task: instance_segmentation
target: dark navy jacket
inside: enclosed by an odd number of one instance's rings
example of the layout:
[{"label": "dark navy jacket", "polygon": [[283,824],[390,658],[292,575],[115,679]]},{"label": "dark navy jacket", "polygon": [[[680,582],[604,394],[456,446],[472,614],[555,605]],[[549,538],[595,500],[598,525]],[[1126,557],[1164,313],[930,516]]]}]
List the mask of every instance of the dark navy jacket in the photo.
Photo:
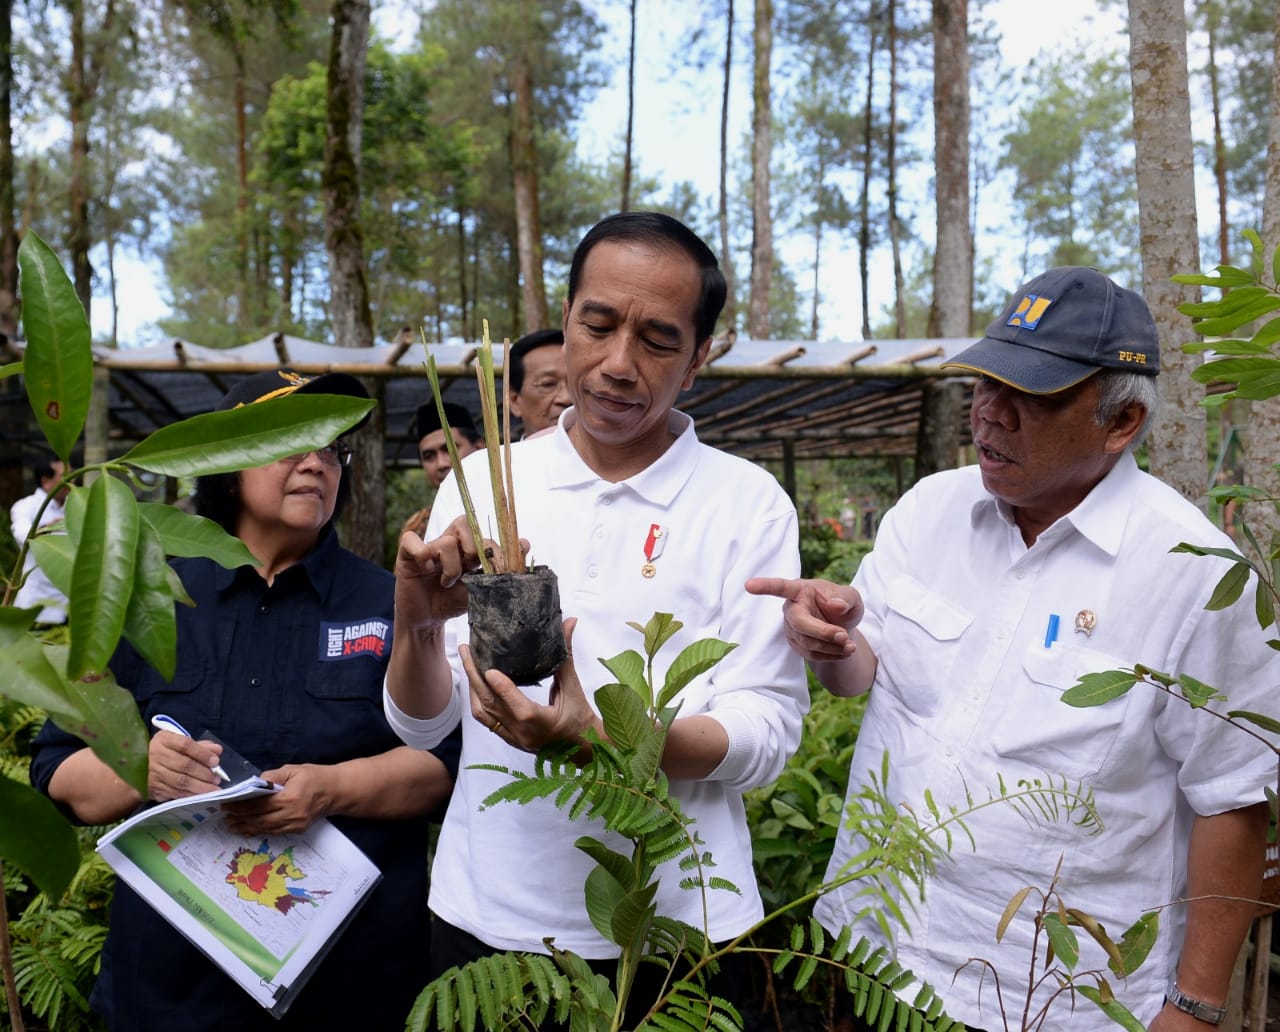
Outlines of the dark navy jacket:
[{"label": "dark navy jacket", "polygon": [[[134,694],[145,722],[156,712],[168,713],[197,737],[207,729],[263,771],[289,763],[330,764],[381,753],[401,745],[383,716],[382,689],[391,643],[394,580],[390,574],[340,547],[330,531],[307,559],[277,575],[271,587],[249,566],[230,572],[205,559],[179,559],[173,564],[197,607],[178,606],[178,663],[169,685],[123,641],[110,666],[118,682]],[[381,882],[284,1016],[278,1022],[122,883],[117,885],[100,976],[91,1001],[114,1030],[207,1029],[211,1032],[243,1032],[254,1029],[399,1029],[427,977],[429,942],[427,899],[428,817],[393,822],[334,816],[333,820],[382,870]],[[83,743],[49,722],[34,742],[31,782],[44,792],[57,766]],[[457,769],[459,742],[456,734],[434,751],[453,775]]]}]

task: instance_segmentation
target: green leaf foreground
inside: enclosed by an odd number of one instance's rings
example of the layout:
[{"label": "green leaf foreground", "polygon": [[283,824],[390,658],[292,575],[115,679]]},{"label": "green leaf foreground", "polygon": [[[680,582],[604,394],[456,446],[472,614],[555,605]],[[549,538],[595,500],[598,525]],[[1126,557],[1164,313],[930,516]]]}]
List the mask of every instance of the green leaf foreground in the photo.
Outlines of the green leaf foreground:
[{"label": "green leaf foreground", "polygon": [[657,708],[661,710],[671,703],[677,694],[695,678],[714,667],[730,652],[737,647],[737,643],[729,643],[714,639],[701,639],[684,648],[668,670],[662,690],[656,702]]},{"label": "green leaf foreground", "polygon": [[27,875],[39,890],[55,900],[61,898],[77,872],[79,864],[79,850],[75,833],[50,800],[30,787],[8,778],[0,777],[0,855]]},{"label": "green leaf foreground", "polygon": [[139,653],[167,682],[172,681],[176,667],[176,638],[177,632],[174,599],[168,580],[169,565],[160,536],[147,519],[141,518],[135,556],[135,579],[125,614],[123,632]]},{"label": "green leaf foreground", "polygon": [[235,409],[199,415],[157,430],[121,457],[120,461],[154,473],[183,477],[229,472],[262,465],[331,443],[372,409],[374,401],[343,396],[297,393]]},{"label": "green leaf foreground", "polygon": [[[38,532],[27,545],[54,585],[68,597],[68,645],[48,646],[32,632],[39,609],[0,606],[0,693],[20,706],[37,708],[87,743],[97,756],[134,788],[145,795],[148,735],[131,694],[117,685],[107,666],[123,634],[167,680],[176,668],[175,602],[192,603],[167,558],[205,556],[228,568],[256,562],[242,543],[212,522],[157,503],[138,503],[128,482],[136,469],[178,477],[237,471],[327,445],[371,410],[373,401],[328,395],[294,396],[197,417],[156,431],[121,458],[69,473],[64,533]],[[18,251],[26,347],[24,361],[0,367],[0,378],[24,372],[27,396],[39,425],[53,450],[67,463],[85,425],[94,383],[90,328],[72,285],[49,246],[29,232]],[[52,804],[15,777],[0,775],[0,859],[13,864],[53,897],[61,895],[79,864],[76,836]],[[90,470],[99,473],[89,488],[75,484]]]},{"label": "green leaf foreground", "polygon": [[1134,671],[1112,670],[1082,675],[1077,684],[1063,693],[1061,701],[1076,708],[1087,708],[1102,705],[1126,694],[1140,679]]},{"label": "green leaf foreground", "polygon": [[69,618],[72,632],[67,674],[74,680],[104,671],[123,631],[126,611],[132,594],[141,519],[135,497],[127,485],[113,477],[98,477],[88,492],[88,502],[74,561],[69,609]]},{"label": "green leaf foreground", "polygon": [[[1178,310],[1190,318],[1195,332],[1205,337],[1222,339],[1190,342],[1182,348],[1192,354],[1211,352],[1215,355],[1194,369],[1191,378],[1200,383],[1224,382],[1232,387],[1228,392],[1207,395],[1199,404],[1206,407],[1219,407],[1232,398],[1263,400],[1280,393],[1280,360],[1271,349],[1280,338],[1280,318],[1271,314],[1280,309],[1280,291],[1271,283],[1264,282],[1263,242],[1255,231],[1247,230],[1242,234],[1251,245],[1252,259],[1249,269],[1220,264],[1212,275],[1182,274],[1172,277],[1176,282],[1222,290],[1222,296],[1216,299],[1182,304]],[[1280,271],[1280,247],[1271,254],[1271,270],[1273,277]],[[1233,336],[1252,324],[1258,326],[1251,336],[1243,339]]]},{"label": "green leaf foreground", "polygon": [[1130,1032],[1145,1032],[1146,1026],[1114,998],[1108,985],[1105,992],[1095,986],[1079,985],[1074,989],[1098,1006],[1111,1020]]},{"label": "green leaf foreground", "polygon": [[1062,702],[1077,708],[1088,708],[1104,704],[1125,694],[1137,683],[1147,682],[1171,692],[1176,687],[1179,695],[1194,709],[1203,708],[1210,702],[1227,698],[1213,687],[1187,674],[1171,675],[1137,665],[1133,670],[1112,670],[1082,675],[1075,686],[1065,691],[1061,697]]},{"label": "green leaf foreground", "polygon": [[1070,928],[1067,921],[1055,913],[1047,913],[1042,916],[1042,925],[1048,937],[1053,956],[1069,971],[1073,971],[1079,959],[1079,944],[1076,935]]},{"label": "green leaf foreground", "polygon": [[[148,737],[131,694],[119,687],[109,673],[94,681],[69,681],[65,675],[66,646],[44,646],[32,635],[23,632],[0,648],[0,672],[6,697],[44,710],[64,729],[82,738],[107,765],[135,788],[145,791]],[[0,610],[4,620],[11,620],[15,610],[5,608]]]},{"label": "green leaf foreground", "polygon": [[22,298],[22,321],[27,342],[23,365],[27,398],[42,432],[56,454],[69,466],[72,450],[85,425],[92,388],[92,359],[90,327],[85,313],[55,253],[33,231],[27,231],[18,249],[19,293]]},{"label": "green leaf foreground", "polygon": [[1280,735],[1280,720],[1268,715],[1246,710],[1233,710],[1228,712],[1227,717],[1251,723],[1272,734]]},{"label": "green leaf foreground", "polygon": [[245,565],[261,565],[239,538],[226,532],[219,524],[207,518],[186,513],[171,505],[153,502],[142,502],[139,506],[141,513],[159,535],[166,554],[177,557],[207,557],[227,569],[233,569]]}]

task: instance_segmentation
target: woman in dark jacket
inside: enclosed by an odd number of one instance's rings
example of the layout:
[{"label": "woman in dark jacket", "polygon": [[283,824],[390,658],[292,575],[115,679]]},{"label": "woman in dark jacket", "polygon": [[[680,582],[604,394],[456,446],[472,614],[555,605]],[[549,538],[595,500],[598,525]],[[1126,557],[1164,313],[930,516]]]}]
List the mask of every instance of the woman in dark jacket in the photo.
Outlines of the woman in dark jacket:
[{"label": "woman in dark jacket", "polygon": [[[159,801],[218,788],[221,748],[197,739],[207,729],[283,788],[277,793],[232,804],[232,828],[248,837],[302,831],[319,817],[327,817],[375,862],[383,878],[280,1021],[276,1020],[123,883],[117,885],[103,961],[91,1002],[114,1032],[164,1030],[399,1029],[426,977],[429,937],[427,898],[428,817],[445,806],[457,768],[456,741],[426,753],[402,746],[383,718],[382,685],[391,641],[393,577],[341,547],[331,525],[347,487],[349,448],[341,441],[244,472],[200,478],[196,507],[242,540],[261,565],[227,570],[202,557],[173,563],[196,606],[178,606],[178,670],[169,684],[124,642],[110,665],[117,681],[135,695],[143,720],[168,713],[197,738],[156,731],[149,752],[148,798]],[[113,823],[145,802],[77,739],[49,723],[36,740],[32,781],[73,816],[87,824]],[[231,408],[298,390],[368,397],[358,380],[338,373],[309,379],[283,370],[253,375],[239,384],[218,407]]]}]

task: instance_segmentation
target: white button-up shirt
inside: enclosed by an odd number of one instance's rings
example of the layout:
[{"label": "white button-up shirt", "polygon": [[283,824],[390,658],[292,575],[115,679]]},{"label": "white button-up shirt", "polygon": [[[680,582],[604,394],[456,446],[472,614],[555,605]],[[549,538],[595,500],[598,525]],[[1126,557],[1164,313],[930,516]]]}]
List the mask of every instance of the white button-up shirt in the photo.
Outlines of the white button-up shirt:
[{"label": "white button-up shirt", "polygon": [[[556,571],[563,615],[579,617],[573,640],[575,668],[588,698],[613,678],[600,662],[629,649],[643,652],[643,639],[627,622],[645,623],[656,611],[673,614],[684,626],[656,656],[654,675],[657,686],[683,647],[708,636],[738,644],[721,662],[682,689],[680,717],[706,713],[724,726],[729,751],[717,769],[704,781],[674,780],[670,786],[715,861],[714,872],[741,890],[708,889],[706,931],[714,942],[739,934],[763,916],[741,793],[774,780],[796,748],[809,699],[803,664],[786,644],[778,599],[748,595],[743,586],[750,576],[799,576],[798,530],[794,508],[771,473],[699,442],[689,417],[673,411],[669,426],[678,436],[666,453],[645,470],[617,484],[603,480],[584,463],[566,434],[576,415],[570,408],[554,431],[517,443],[512,447],[519,534],[531,543],[530,561]],[[548,800],[479,809],[482,799],[509,779],[501,773],[471,769],[474,764],[495,764],[532,772],[533,756],[513,748],[472,717],[456,645],[468,637],[465,616],[449,624],[448,637],[455,684],[452,704],[435,720],[413,720],[384,698],[389,722],[408,744],[427,748],[462,720],[463,746],[457,782],[443,825],[432,873],[431,908],[438,916],[496,948],[546,952],[543,936],[554,935],[557,946],[590,958],[616,955],[617,949],[594,929],[585,911],[583,885],[593,863],[572,844],[578,836],[602,834],[592,821],[572,821]],[[703,928],[703,895],[680,887],[681,871],[665,870],[656,900],[658,912]],[[486,457],[481,451],[462,462],[482,527],[495,527]],[[427,536],[436,536],[462,512],[455,480],[451,475],[435,499]],[[524,691],[545,704],[551,679]]]},{"label": "white button-up shirt", "polygon": [[[13,604],[21,609],[43,604],[38,620],[43,623],[65,623],[67,597],[57,590],[38,566],[32,553],[29,549],[24,558],[24,583],[13,599]],[[35,528],[36,515],[48,495],[38,486],[32,494],[18,500],[12,505],[10,513],[12,534],[20,547]],[[41,528],[62,519],[65,515],[62,503],[53,498],[39,519]]]},{"label": "white button-up shirt", "polygon": [[[1180,542],[1231,548],[1231,543],[1180,495],[1142,471],[1127,453],[1088,497],[1026,547],[1008,509],[985,492],[977,466],[942,473],[921,481],[888,513],[854,581],[867,607],[861,629],[880,660],[852,766],[851,794],[889,757],[888,797],[927,818],[925,791],[944,809],[998,795],[1000,778],[1011,791],[1024,779],[1091,790],[1104,829],[1096,835],[1068,816],[1032,822],[1004,803],[968,818],[975,846],[959,831],[950,854],[927,884],[925,901],[903,904],[910,928],[897,933],[898,961],[938,989],[951,1016],[976,1027],[1003,1028],[991,976],[969,958],[988,959],[998,972],[1008,1014],[1022,1013],[1032,946],[1033,896],[998,945],[996,926],[1007,903],[1024,885],[1047,889],[1061,858],[1060,894],[1067,905],[1094,915],[1116,939],[1140,915],[1184,896],[1189,831],[1194,815],[1211,815],[1259,802],[1276,779],[1276,757],[1249,735],[1146,684],[1098,708],[1074,709],[1059,699],[1085,673],[1145,665],[1158,671],[1187,673],[1226,692],[1231,702],[1215,708],[1274,712],[1280,664],[1253,616],[1252,594],[1225,612],[1204,609],[1227,562],[1168,551]],[[1180,952],[1184,914],[1177,905],[1160,911],[1160,938],[1144,966],[1124,983],[1106,973],[1120,1000],[1145,1023],[1154,1017]],[[850,924],[866,901],[855,883],[820,900],[815,912],[829,930]],[[1061,998],[1046,1028],[1114,1029],[1092,1003]],[[1105,957],[1083,933],[1078,972],[1105,967]],[[855,852],[847,835],[838,843],[828,878]],[[1075,628],[1093,620],[1091,635]]]}]

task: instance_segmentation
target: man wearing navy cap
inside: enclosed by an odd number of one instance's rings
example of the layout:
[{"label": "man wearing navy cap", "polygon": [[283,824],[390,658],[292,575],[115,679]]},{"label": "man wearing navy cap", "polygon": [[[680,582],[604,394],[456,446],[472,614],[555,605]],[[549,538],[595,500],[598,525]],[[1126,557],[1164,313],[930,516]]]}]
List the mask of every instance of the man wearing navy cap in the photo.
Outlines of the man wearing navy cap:
[{"label": "man wearing navy cap", "polygon": [[[1230,695],[1230,709],[1273,711],[1266,696],[1280,680],[1280,664],[1254,619],[1251,598],[1216,612],[1205,609],[1228,561],[1170,552],[1180,541],[1229,549],[1231,544],[1190,502],[1139,468],[1133,456],[1155,405],[1160,343],[1145,301],[1092,268],[1052,268],[1021,287],[984,337],[947,364],[977,374],[970,417],[977,465],[938,473],[917,483],[884,518],[872,550],[849,587],[822,581],[759,578],[748,589],[782,597],[788,639],[831,693],[848,697],[872,689],[851,769],[850,799],[869,783],[888,753],[887,798],[927,815],[926,791],[943,813],[1028,781],[1091,792],[1101,824],[1029,818],[1005,803],[968,816],[974,851],[962,835],[926,883],[924,900],[899,899],[906,922],[892,927],[897,960],[941,993],[948,1014],[975,1029],[998,1030],[1024,1012],[1034,949],[1045,971],[1044,936],[1036,940],[1030,900],[995,941],[1004,908],[1024,887],[1056,888],[1065,904],[1097,918],[1115,939],[1143,913],[1159,909],[1160,933],[1146,962],[1125,980],[1110,973],[1102,950],[1083,933],[1077,972],[1098,970],[1119,999],[1150,1030],[1203,1030],[1221,1022],[1231,971],[1259,894],[1268,812],[1264,790],[1276,780],[1276,757],[1257,739],[1146,684],[1096,708],[1074,709],[1059,700],[1086,673],[1141,665],[1197,678]],[[1068,994],[1051,975],[1036,985],[1029,1014],[1051,1005],[1046,1027],[1101,1031],[1115,1026],[1092,1002]],[[821,898],[814,912],[826,928],[883,938],[861,911],[867,899],[853,884]],[[865,846],[839,838],[828,878]]]}]

